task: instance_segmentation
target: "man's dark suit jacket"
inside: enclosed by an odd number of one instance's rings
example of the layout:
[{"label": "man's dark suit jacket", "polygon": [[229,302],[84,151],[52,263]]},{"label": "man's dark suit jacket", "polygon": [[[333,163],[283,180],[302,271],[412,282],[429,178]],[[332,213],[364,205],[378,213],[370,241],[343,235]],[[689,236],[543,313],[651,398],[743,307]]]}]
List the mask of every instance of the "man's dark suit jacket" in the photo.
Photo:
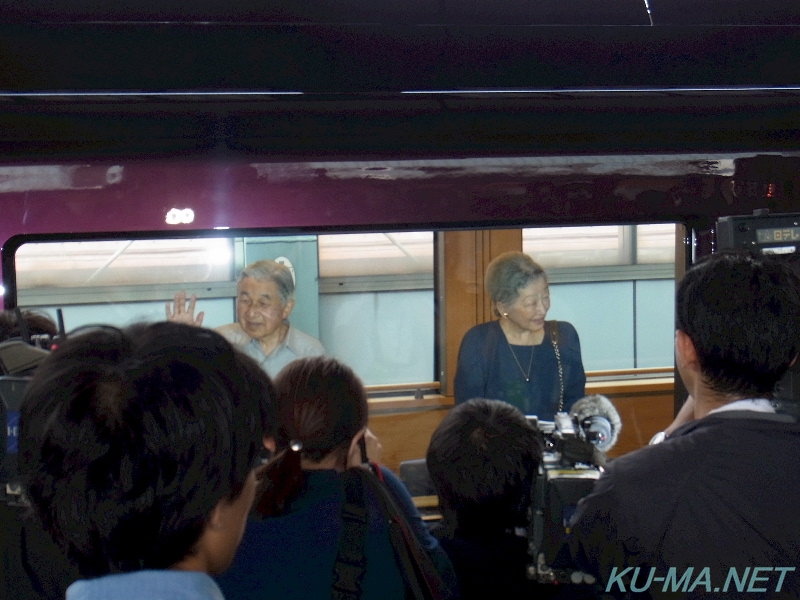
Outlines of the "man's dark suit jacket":
[{"label": "man's dark suit jacket", "polygon": [[[636,574],[632,568],[623,578],[618,576],[627,567],[642,567],[633,586],[647,591],[631,597],[800,598],[800,427],[791,416],[746,411],[729,411],[711,415],[682,427],[663,443],[641,449],[612,461],[592,492],[579,505],[571,523],[570,553],[585,570],[594,574],[617,597],[630,593],[630,576]],[[664,588],[682,593],[662,594]],[[646,585],[652,567],[654,580]],[[694,570],[680,583],[690,566]],[[735,568],[736,580],[731,579],[731,568]],[[673,566],[672,580],[667,579]]]}]

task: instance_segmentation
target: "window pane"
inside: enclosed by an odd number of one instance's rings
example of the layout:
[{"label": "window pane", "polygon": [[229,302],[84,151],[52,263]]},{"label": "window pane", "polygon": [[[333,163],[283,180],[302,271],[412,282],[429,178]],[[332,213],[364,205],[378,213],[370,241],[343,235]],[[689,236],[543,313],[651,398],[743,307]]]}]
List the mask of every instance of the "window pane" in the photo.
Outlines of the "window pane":
[{"label": "window pane", "polygon": [[221,238],[202,238],[174,240],[130,240],[67,242],[36,242],[22,245],[15,254],[17,285],[20,290],[51,287],[68,288],[77,287],[168,283],[178,285],[182,283],[228,281],[233,277],[233,240]]},{"label": "window pane", "polygon": [[636,225],[637,235],[637,262],[642,264],[663,263],[675,263],[675,237],[676,233],[675,224]]},{"label": "window pane", "polygon": [[546,269],[589,266],[631,264],[630,252],[626,237],[626,226],[588,226],[580,227],[523,228],[523,252],[529,254]]},{"label": "window pane", "polygon": [[321,277],[338,277],[394,274],[433,273],[433,233],[429,231],[420,232],[370,233],[329,235],[318,236],[319,250],[319,268]]}]

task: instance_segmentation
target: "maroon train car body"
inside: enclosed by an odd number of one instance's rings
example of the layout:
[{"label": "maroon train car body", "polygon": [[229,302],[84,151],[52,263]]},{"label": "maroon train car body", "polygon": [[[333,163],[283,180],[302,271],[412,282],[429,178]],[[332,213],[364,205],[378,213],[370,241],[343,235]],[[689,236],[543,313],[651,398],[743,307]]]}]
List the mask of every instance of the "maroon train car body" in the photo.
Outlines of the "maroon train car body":
[{"label": "maroon train car body", "polygon": [[594,3],[506,3],[500,11],[481,1],[454,8],[448,4],[304,3],[302,10],[291,3],[201,3],[191,6],[141,0],[103,12],[92,3],[52,3],[38,8],[0,1],[0,215],[5,307],[14,306],[13,252],[24,238],[156,232],[203,236],[220,228],[282,232],[475,227],[673,221],[708,231],[718,216],[767,208],[774,212],[796,212],[800,196],[800,18],[791,2],[737,3],[626,2],[600,11]]}]

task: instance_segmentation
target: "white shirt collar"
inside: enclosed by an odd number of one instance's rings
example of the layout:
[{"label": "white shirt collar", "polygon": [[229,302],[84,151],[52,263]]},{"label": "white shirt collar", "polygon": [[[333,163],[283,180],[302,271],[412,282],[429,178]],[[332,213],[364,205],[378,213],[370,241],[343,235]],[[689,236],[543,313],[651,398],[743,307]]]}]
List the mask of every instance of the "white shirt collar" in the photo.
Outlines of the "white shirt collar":
[{"label": "white shirt collar", "polygon": [[757,399],[746,399],[734,401],[712,410],[707,414],[711,414],[728,411],[742,410],[765,413],[776,413],[775,408],[771,401],[763,398]]}]

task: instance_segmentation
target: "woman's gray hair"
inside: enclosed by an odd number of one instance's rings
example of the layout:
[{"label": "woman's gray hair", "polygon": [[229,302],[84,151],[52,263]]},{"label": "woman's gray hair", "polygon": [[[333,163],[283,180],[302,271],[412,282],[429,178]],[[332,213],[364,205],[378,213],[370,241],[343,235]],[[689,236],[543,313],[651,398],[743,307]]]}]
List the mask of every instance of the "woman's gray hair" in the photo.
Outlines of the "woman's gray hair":
[{"label": "woman's gray hair", "polygon": [[518,296],[520,290],[536,280],[542,278],[547,279],[544,269],[527,254],[520,252],[506,252],[493,259],[487,267],[485,278],[485,287],[493,304],[499,303],[510,304],[514,302]]},{"label": "woman's gray hair", "polygon": [[274,282],[278,289],[283,303],[285,306],[289,301],[294,299],[295,287],[293,276],[289,268],[282,264],[271,260],[266,259],[254,262],[244,268],[237,279],[237,284],[246,278],[252,278],[257,280]]}]

